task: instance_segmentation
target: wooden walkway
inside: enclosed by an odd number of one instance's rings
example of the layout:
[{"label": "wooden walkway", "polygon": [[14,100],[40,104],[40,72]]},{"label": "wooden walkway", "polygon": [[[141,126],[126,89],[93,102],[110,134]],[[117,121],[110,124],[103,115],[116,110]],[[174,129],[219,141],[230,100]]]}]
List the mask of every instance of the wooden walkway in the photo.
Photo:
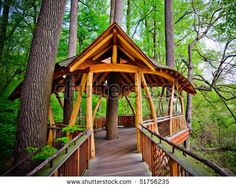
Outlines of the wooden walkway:
[{"label": "wooden walkway", "polygon": [[142,162],[141,154],[138,154],[136,148],[136,135],[135,128],[119,128],[118,134],[119,138],[114,140],[105,140],[105,130],[100,130],[95,133],[96,158],[97,159],[89,161],[89,168],[85,175],[88,176],[150,176],[151,174],[145,162]]}]

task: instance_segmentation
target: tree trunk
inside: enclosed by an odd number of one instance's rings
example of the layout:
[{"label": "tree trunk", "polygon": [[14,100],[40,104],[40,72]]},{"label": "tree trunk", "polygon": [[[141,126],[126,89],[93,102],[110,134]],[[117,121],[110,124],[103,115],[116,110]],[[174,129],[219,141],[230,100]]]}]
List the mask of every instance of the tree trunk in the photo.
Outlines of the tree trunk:
[{"label": "tree trunk", "polygon": [[[118,83],[119,75],[118,73],[112,73],[108,82],[108,97],[107,102],[106,121],[106,127],[107,129],[106,134],[106,138],[110,140],[113,139],[117,138],[118,126],[118,110],[119,92],[120,92]],[[110,24],[112,24],[114,22],[121,26],[122,24],[122,0],[111,0],[111,5],[110,20]],[[119,61],[117,58],[117,63],[119,63]]]},{"label": "tree trunk", "polygon": [[131,14],[130,16],[131,10],[131,3],[130,5],[131,1],[132,0],[127,0],[127,7],[126,22],[126,31],[129,36],[130,36],[131,26]]},{"label": "tree trunk", "polygon": [[157,30],[156,26],[157,28],[156,21],[155,19],[154,21],[154,27],[153,31],[154,29],[153,38],[153,43],[154,47],[153,51],[154,49],[153,56],[154,60],[157,60],[157,39],[156,41],[157,37]]},{"label": "tree trunk", "polygon": [[111,23],[115,22],[120,26],[122,26],[122,0],[111,0],[111,4],[110,17],[110,23],[113,24]]},{"label": "tree trunk", "polygon": [[28,171],[33,165],[31,159],[26,159],[29,155],[25,149],[30,146],[39,148],[46,143],[47,137],[47,133],[48,114],[49,102],[51,93],[56,54],[59,38],[66,2],[66,0],[43,0],[35,32],[33,38],[28,61],[26,73],[21,93],[21,102],[17,128],[16,139],[15,163],[23,162],[18,167],[18,174],[21,175]]},{"label": "tree trunk", "polygon": [[[187,96],[186,113],[186,122],[188,129],[189,127],[192,132],[192,94],[189,94],[188,92]],[[193,75],[193,71],[192,54],[192,47],[193,47],[190,43],[188,46],[188,56],[189,60],[188,69],[188,79],[191,84],[192,82]],[[190,149],[190,141],[188,140],[187,139],[184,143],[185,148]]]},{"label": "tree trunk", "polygon": [[[186,114],[187,127],[191,129],[192,129],[192,94],[189,94],[188,92],[187,97]],[[189,60],[188,69],[188,79],[191,84],[192,82],[193,75],[193,71],[192,54],[192,46],[190,43],[188,46],[188,56]]]},{"label": "tree trunk", "polygon": [[110,140],[117,138],[118,124],[118,108],[119,94],[120,90],[118,82],[119,78],[119,73],[112,73],[110,78],[108,82],[109,87],[108,94],[107,104],[106,121],[106,137],[109,141]]},{"label": "tree trunk", "polygon": [[[71,0],[70,20],[70,22],[69,39],[68,46],[68,58],[75,56],[76,56],[76,52],[77,34],[77,26],[78,4],[78,0]],[[68,75],[66,78],[65,90],[64,97],[64,104],[63,117],[64,115],[63,122],[65,124],[69,124],[70,117],[73,109],[74,90],[74,76],[72,75]]]},{"label": "tree trunk", "polygon": [[7,29],[8,23],[9,11],[11,3],[12,5],[12,0],[5,0],[3,4],[3,12],[0,22],[1,20],[0,25],[0,63],[2,63],[3,57],[4,46],[6,38]]},{"label": "tree trunk", "polygon": [[166,52],[166,65],[170,67],[174,67],[175,66],[174,51],[174,35],[173,24],[172,7],[172,0],[165,0],[165,34]]}]

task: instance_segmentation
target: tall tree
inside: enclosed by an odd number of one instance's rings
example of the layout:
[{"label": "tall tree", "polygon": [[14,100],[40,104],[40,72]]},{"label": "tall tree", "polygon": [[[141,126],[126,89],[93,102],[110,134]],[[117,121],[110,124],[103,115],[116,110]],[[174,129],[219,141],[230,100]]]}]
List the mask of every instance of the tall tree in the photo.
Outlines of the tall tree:
[{"label": "tall tree", "polygon": [[113,24],[111,23],[115,22],[119,25],[121,26],[122,24],[122,6],[123,8],[122,0],[111,0],[110,18],[110,23]]},{"label": "tall tree", "polygon": [[131,26],[131,0],[127,0],[127,5],[126,20],[126,31],[129,36],[130,36]]},{"label": "tall tree", "polygon": [[10,7],[12,3],[12,0],[5,0],[3,3],[3,11],[2,16],[0,20],[0,63],[2,63],[2,59],[4,47],[6,38],[8,22],[9,14]]},{"label": "tall tree", "polygon": [[[76,51],[77,35],[77,31],[78,13],[78,0],[71,0],[70,19],[69,39],[68,46],[68,58],[72,57],[76,55]],[[64,96],[64,114],[63,123],[65,124],[69,124],[70,117],[73,109],[73,103],[74,93],[73,82],[74,76],[72,75],[68,75],[66,78],[66,86]]]},{"label": "tall tree", "polygon": [[[218,13],[223,9],[221,8],[216,9],[211,15],[208,23],[202,23],[203,21],[201,17],[199,16],[198,18],[198,13],[196,7],[195,9],[195,4],[193,0],[192,5],[194,16],[194,25],[193,23],[194,32],[196,33],[196,37],[188,44],[188,79],[192,84],[193,82],[193,50],[194,48],[197,44],[201,40],[207,35],[212,28],[215,23],[220,19],[221,15],[221,14]],[[193,95],[188,93],[187,96],[186,115],[187,124],[188,128],[192,129],[192,107],[193,105],[192,96]],[[205,17],[204,20],[205,22]]]},{"label": "tall tree", "polygon": [[174,67],[175,66],[174,49],[174,34],[173,23],[172,6],[172,0],[165,0],[165,34],[166,52],[166,65],[170,67]]},{"label": "tall tree", "polygon": [[[118,130],[117,131],[118,125],[118,110],[119,90],[119,83],[118,85],[119,74],[117,73],[112,73],[109,80],[108,81],[108,87],[109,87],[107,103],[106,125],[107,130],[106,133],[106,138],[110,140],[110,139],[114,139],[117,138],[117,134]],[[121,26],[122,24],[122,0],[111,0],[110,24],[112,24],[114,22]],[[119,59],[117,59],[117,63],[119,63]]]},{"label": "tall tree", "polygon": [[43,0],[35,32],[33,38],[28,60],[26,73],[21,93],[21,99],[20,110],[18,120],[16,140],[15,163],[23,162],[18,166],[18,170],[22,172],[28,171],[32,166],[32,161],[27,159],[28,154],[26,148],[30,146],[36,147],[40,147],[46,143],[47,135],[47,127],[48,115],[49,101],[51,93],[55,59],[57,50],[58,43],[66,2],[66,0]]},{"label": "tall tree", "polygon": [[156,61],[157,59],[157,20],[155,15],[157,14],[157,10],[156,3],[155,3],[153,8],[154,10],[154,14],[153,29],[153,52],[154,50],[153,55],[153,57]]}]

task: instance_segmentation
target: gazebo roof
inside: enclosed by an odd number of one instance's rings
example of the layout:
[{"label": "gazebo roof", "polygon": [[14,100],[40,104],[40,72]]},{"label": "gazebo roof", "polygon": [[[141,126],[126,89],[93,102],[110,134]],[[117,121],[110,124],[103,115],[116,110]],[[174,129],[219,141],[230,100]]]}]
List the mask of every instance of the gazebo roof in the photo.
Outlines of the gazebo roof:
[{"label": "gazebo roof", "polygon": [[[94,83],[103,83],[108,79],[112,72],[118,72],[121,74],[120,81],[121,85],[134,83],[134,76],[131,74],[138,72],[143,73],[147,81],[147,86],[169,86],[175,82],[178,86],[179,91],[184,90],[189,93],[193,94],[197,93],[192,85],[183,75],[173,68],[167,67],[147,57],[142,51],[129,37],[116,23],[113,23],[93,42],[82,52],[77,56],[72,57],[58,63],[55,66],[53,85],[57,85],[60,84],[62,89],[65,85],[64,76],[70,74],[75,74],[75,85],[78,85],[81,81],[83,72],[84,73],[92,71],[94,74]],[[13,100],[20,96],[21,83],[13,92],[8,99]],[[102,94],[106,95],[106,93],[95,93],[98,94]],[[123,96],[128,93],[122,93]]]}]

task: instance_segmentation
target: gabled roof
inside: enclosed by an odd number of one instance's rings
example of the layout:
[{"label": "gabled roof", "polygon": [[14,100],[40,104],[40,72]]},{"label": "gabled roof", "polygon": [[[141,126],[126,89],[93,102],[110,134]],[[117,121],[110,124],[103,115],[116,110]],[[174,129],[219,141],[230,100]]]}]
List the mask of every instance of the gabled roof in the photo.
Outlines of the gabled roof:
[{"label": "gabled roof", "polygon": [[[54,85],[59,83],[63,86],[64,75],[73,74],[78,74],[78,78],[77,81],[80,82],[81,76],[82,73],[87,72],[89,67],[93,65],[99,64],[103,64],[105,65],[101,66],[106,68],[105,64],[111,64],[115,59],[113,59],[114,49],[115,46],[116,55],[120,58],[117,59],[119,64],[128,64],[136,68],[144,70],[147,78],[147,85],[149,86],[154,85],[158,86],[162,85],[165,86],[169,84],[168,81],[173,81],[177,82],[180,86],[181,90],[185,90],[187,92],[193,94],[197,94],[193,86],[183,75],[173,68],[162,65],[151,59],[145,55],[142,51],[129,37],[116,23],[113,23],[92,43],[82,52],[77,56],[72,57],[60,62],[55,65],[54,78]],[[21,88],[21,83],[13,92],[9,98],[10,100],[14,100],[20,96]],[[123,82],[127,84],[127,77],[121,71],[121,75],[123,76]],[[104,81],[109,77],[109,73],[105,73],[105,75],[99,77],[104,79]],[[129,79],[133,81],[131,76]]]},{"label": "gabled roof", "polygon": [[58,65],[65,67],[67,72],[73,72],[79,69],[84,69],[91,64],[98,63],[109,63],[109,57],[112,62],[113,44],[117,45],[117,52],[119,56],[123,59],[127,60],[127,64],[132,64],[144,68],[148,69],[154,72],[160,72],[168,74],[181,84],[182,82],[182,88],[189,93],[195,94],[196,92],[194,88],[190,82],[180,73],[174,68],[168,67],[156,62],[156,61],[147,57],[144,53],[117,24],[113,23],[93,42],[82,52],[77,56],[66,60]]},{"label": "gabled roof", "polygon": [[103,57],[104,59],[110,55],[111,56],[113,44],[117,45],[117,49],[119,54],[130,61],[133,61],[133,63],[141,66],[146,67],[151,70],[154,71],[156,67],[152,62],[128,36],[116,23],[114,23],[111,25],[90,45],[68,65],[69,71],[72,72],[76,70],[83,63],[87,61],[95,61],[101,57],[102,58]]}]

